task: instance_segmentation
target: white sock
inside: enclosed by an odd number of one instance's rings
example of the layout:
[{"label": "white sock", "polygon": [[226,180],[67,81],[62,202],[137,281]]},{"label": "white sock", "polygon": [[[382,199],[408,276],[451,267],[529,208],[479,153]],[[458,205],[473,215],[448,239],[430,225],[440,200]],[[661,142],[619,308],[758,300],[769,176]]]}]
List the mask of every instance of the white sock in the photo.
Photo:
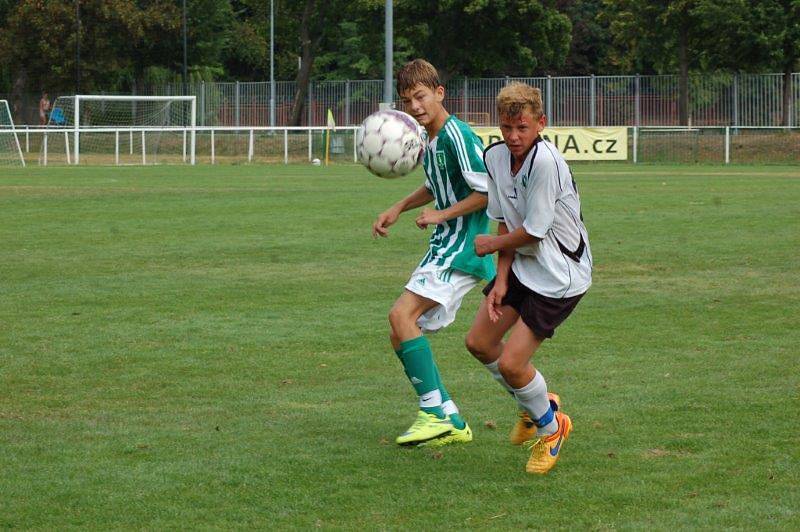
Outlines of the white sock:
[{"label": "white sock", "polygon": [[453,400],[449,400],[441,404],[445,417],[453,414],[458,414],[459,410]]},{"label": "white sock", "polygon": [[420,408],[432,408],[442,406],[442,399],[440,390],[438,388],[423,394],[419,396],[419,404]]},{"label": "white sock", "polygon": [[551,409],[550,403],[547,394],[547,386],[545,380],[541,374],[537,371],[532,381],[522,388],[514,390],[514,394],[519,403],[530,415],[537,425],[537,435],[541,437],[553,434],[558,431],[558,423]]},{"label": "white sock", "polygon": [[514,395],[514,391],[512,387],[506,382],[499,370],[499,359],[491,363],[485,364],[485,368],[489,371],[494,379],[506,390],[511,394]]}]

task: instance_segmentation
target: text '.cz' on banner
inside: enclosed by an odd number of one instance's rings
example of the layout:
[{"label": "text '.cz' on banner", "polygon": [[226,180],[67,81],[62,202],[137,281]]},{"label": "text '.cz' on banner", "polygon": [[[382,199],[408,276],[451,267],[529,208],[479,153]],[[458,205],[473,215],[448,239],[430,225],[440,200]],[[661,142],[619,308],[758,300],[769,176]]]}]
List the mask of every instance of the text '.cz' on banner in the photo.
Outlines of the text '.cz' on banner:
[{"label": "text '.cz' on banner", "polygon": [[[569,127],[548,127],[543,131],[542,136],[555,145],[567,160],[599,161],[604,160],[628,160],[628,136],[626,127],[589,128]],[[474,131],[482,140],[485,146],[503,139],[499,128],[475,127]]]}]

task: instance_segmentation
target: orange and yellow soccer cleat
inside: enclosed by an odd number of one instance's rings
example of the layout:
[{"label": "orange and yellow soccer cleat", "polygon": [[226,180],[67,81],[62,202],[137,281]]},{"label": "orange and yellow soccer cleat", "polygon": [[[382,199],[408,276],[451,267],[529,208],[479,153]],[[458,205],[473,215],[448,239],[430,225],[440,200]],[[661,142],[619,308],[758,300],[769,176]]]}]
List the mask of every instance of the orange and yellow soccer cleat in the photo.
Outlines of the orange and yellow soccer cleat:
[{"label": "orange and yellow soccer cleat", "polygon": [[[509,439],[513,445],[519,445],[536,438],[536,432],[537,428],[530,416],[526,411],[523,410],[518,413],[519,418],[509,435]],[[550,400],[551,406],[554,412],[558,411],[561,406],[560,396],[554,393],[548,392],[548,399]]]},{"label": "orange and yellow soccer cleat", "polygon": [[557,432],[549,436],[543,437],[531,442],[531,454],[526,466],[526,472],[534,474],[544,474],[553,468],[560,455],[563,444],[572,430],[572,423],[570,417],[560,411],[555,414],[559,424]]}]

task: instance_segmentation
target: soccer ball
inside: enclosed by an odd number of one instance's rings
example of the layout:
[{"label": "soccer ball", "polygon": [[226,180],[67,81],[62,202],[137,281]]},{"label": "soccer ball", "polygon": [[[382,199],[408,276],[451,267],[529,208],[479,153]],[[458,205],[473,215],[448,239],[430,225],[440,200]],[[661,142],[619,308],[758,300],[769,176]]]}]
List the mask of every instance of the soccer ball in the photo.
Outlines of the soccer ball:
[{"label": "soccer ball", "polygon": [[396,110],[384,110],[373,113],[365,119],[358,130],[356,139],[358,154],[361,162],[371,172],[381,178],[396,178],[407,174],[417,167],[422,160],[424,153],[425,139],[425,131],[414,118],[403,112]]},{"label": "soccer ball", "polygon": [[321,160],[317,158],[314,158],[311,162],[312,165],[316,166],[320,166],[321,164]]}]

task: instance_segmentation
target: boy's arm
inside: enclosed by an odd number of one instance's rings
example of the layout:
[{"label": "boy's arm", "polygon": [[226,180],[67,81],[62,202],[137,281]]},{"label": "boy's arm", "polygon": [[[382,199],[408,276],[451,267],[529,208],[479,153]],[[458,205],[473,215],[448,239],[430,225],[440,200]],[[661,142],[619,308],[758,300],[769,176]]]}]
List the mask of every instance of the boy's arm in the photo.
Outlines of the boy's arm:
[{"label": "boy's arm", "polygon": [[433,200],[433,196],[426,186],[424,184],[410,194],[379,215],[373,225],[373,237],[381,236],[388,237],[388,227],[395,223],[399,217],[401,213],[427,204]]},{"label": "boy's arm", "polygon": [[488,201],[487,194],[480,192],[472,192],[469,196],[447,208],[442,210],[426,209],[417,217],[416,222],[417,226],[424,230],[429,225],[435,225],[486,208]]},{"label": "boy's arm", "polygon": [[[508,279],[514,257],[514,251],[506,250],[500,250],[498,258],[497,271],[493,288],[487,296],[487,308],[490,320],[496,323],[502,315],[500,308],[508,288]],[[498,236],[506,235],[509,233],[506,224],[500,221],[497,232]]]},{"label": "boy's arm", "polygon": [[485,235],[480,235],[475,238],[475,248],[477,256],[482,256],[499,251],[513,253],[517,248],[538,242],[542,239],[528,233],[523,226],[516,229],[516,230],[495,236]]},{"label": "boy's arm", "polygon": [[481,256],[503,250],[513,251],[520,247],[536,243],[543,239],[551,227],[555,216],[555,205],[559,186],[559,176],[555,163],[548,166],[542,166],[535,171],[532,179],[522,192],[527,196],[527,211],[522,226],[506,234],[495,236],[478,236],[475,241],[476,254]]}]

